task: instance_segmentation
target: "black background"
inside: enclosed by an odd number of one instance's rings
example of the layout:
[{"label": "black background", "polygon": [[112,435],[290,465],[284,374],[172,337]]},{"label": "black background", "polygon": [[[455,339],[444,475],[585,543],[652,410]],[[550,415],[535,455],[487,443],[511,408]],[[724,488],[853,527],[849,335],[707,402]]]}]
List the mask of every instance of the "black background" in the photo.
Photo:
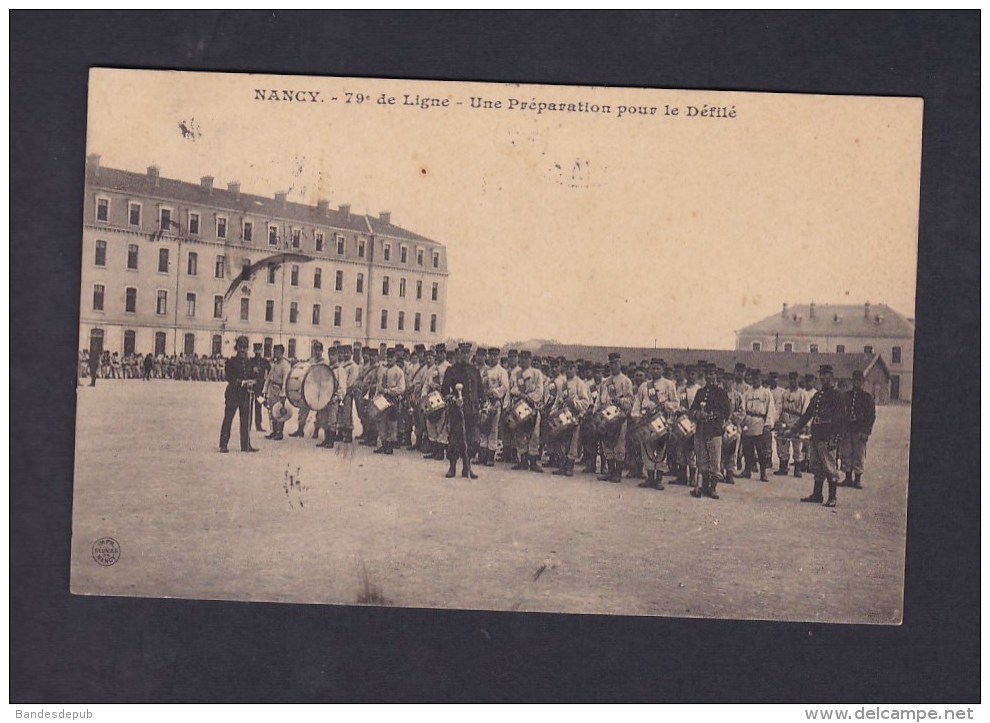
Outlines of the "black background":
[{"label": "black background", "polygon": [[[307,701],[612,701],[845,702],[978,701],[980,673],[980,527],[978,380],[979,333],[979,13],[800,13],[518,14],[48,13],[11,12],[11,301],[12,415],[10,497],[10,702]],[[921,96],[925,101],[914,400],[904,625],[897,627],[850,626],[73,597],[68,592],[76,346],[88,67],[99,66],[675,88]],[[813,273],[813,257],[792,268],[777,267],[773,273]],[[855,556],[860,540],[848,539],[848,553]]]}]

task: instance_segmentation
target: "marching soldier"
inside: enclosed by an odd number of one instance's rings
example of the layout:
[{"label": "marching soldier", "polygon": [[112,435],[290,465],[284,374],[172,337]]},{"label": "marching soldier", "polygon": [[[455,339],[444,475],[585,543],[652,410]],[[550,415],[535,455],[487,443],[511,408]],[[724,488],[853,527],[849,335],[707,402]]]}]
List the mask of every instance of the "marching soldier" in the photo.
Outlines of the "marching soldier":
[{"label": "marching soldier", "polygon": [[482,465],[494,467],[501,427],[502,412],[509,401],[510,382],[508,372],[500,365],[499,348],[488,348],[486,367],[482,375],[482,380],[485,397],[479,422],[480,444],[482,452]]},{"label": "marching soldier", "polygon": [[[569,409],[576,419],[580,420],[590,408],[591,400],[587,385],[576,373],[576,361],[567,359],[564,363],[564,381],[560,389],[558,400],[558,412],[565,408]],[[575,463],[578,459],[580,436],[580,424],[571,430],[562,433],[560,442],[565,458],[560,469],[553,472],[554,475],[573,476]]]},{"label": "marching soldier", "polygon": [[541,407],[544,399],[543,378],[542,373],[532,366],[532,353],[524,349],[519,355],[519,367],[511,379],[510,392],[512,404],[525,399],[534,410],[531,418],[516,426],[513,434],[514,442],[519,461],[511,468],[515,470],[527,470],[542,473],[539,458]]},{"label": "marching soldier", "polygon": [[475,443],[481,396],[483,392],[481,376],[477,368],[470,362],[471,344],[463,341],[458,347],[456,362],[445,372],[440,391],[448,401],[449,419],[449,444],[447,454],[450,466],[445,476],[450,479],[456,476],[456,464],[459,457],[462,461],[462,476],[466,478],[478,479],[471,467],[471,450]]},{"label": "marching soldier", "polygon": [[286,383],[292,367],[284,356],[285,347],[281,344],[276,344],[273,349],[274,360],[266,376],[263,393],[269,412],[272,431],[266,438],[278,441],[283,439],[284,422],[277,420],[273,413],[274,408],[277,403],[286,404]]},{"label": "marching soldier", "polygon": [[604,382],[599,393],[595,412],[598,413],[613,405],[619,409],[621,422],[613,424],[612,429],[604,429],[601,434],[607,471],[598,477],[599,481],[607,481],[620,484],[625,455],[628,416],[631,411],[634,393],[631,380],[621,370],[620,353],[612,352],[608,354],[610,375]]},{"label": "marching soldier", "polygon": [[378,387],[378,393],[382,395],[390,402],[390,406],[378,416],[378,431],[382,446],[373,451],[377,454],[391,455],[398,442],[398,424],[399,410],[405,390],[405,373],[396,365],[397,355],[395,348],[388,348],[386,352],[386,363],[379,380]]},{"label": "marching soldier", "polygon": [[779,432],[777,438],[777,450],[779,461],[779,468],[774,474],[780,476],[787,476],[789,464],[792,457],[794,461],[793,475],[797,478],[802,477],[802,440],[792,435],[791,431],[807,407],[807,396],[805,390],[799,386],[799,374],[795,371],[790,371],[788,375],[788,386],[781,396],[781,401],[779,423]]},{"label": "marching soldier", "polygon": [[838,442],[844,432],[843,425],[845,414],[842,397],[833,386],[833,371],[831,365],[822,365],[819,370],[821,389],[816,392],[807,409],[799,419],[792,430],[792,434],[798,434],[806,425],[811,424],[810,469],[814,476],[814,486],[812,494],[802,499],[802,502],[819,503],[823,501],[823,486],[827,480],[829,493],[825,506],[836,507],[836,490],[838,481],[837,454]]},{"label": "marching soldier", "polygon": [[760,481],[768,482],[767,470],[772,466],[771,431],[776,422],[777,413],[772,395],[769,390],[763,387],[760,369],[752,369],[749,375],[752,386],[749,390],[743,393],[743,399],[745,415],[742,431],[742,443],[745,466],[741,476],[750,479],[758,464],[760,472]]},{"label": "marching soldier", "polygon": [[[650,380],[642,383],[637,390],[630,415],[634,423],[639,423],[657,413],[661,413],[666,421],[681,407],[673,380],[663,377],[663,361],[658,358],[652,358],[649,365]],[[667,441],[666,437],[654,442],[640,444],[640,453],[646,472],[646,480],[638,485],[641,487],[663,490],[661,466],[664,458]]]},{"label": "marching soldier", "polygon": [[844,394],[843,399],[846,411],[847,429],[843,439],[843,451],[842,458],[846,466],[844,479],[841,486],[848,486],[858,489],[862,488],[861,478],[864,470],[867,444],[872,431],[876,416],[875,402],[872,396],[864,390],[864,376],[862,371],[857,369],[852,372],[852,388]]},{"label": "marching soldier", "polygon": [[693,439],[699,471],[702,479],[700,488],[696,488],[691,491],[692,496],[699,498],[706,496],[718,500],[717,486],[721,478],[721,469],[722,437],[725,423],[731,415],[727,393],[718,385],[717,370],[713,363],[705,366],[705,385],[694,395],[691,405],[691,413],[696,425],[696,431]]}]

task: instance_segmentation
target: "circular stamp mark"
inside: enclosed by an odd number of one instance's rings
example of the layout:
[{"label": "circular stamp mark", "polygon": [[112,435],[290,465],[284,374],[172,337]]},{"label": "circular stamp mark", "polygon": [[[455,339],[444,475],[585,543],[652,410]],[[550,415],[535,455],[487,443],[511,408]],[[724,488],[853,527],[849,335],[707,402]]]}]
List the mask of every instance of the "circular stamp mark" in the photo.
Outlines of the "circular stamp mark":
[{"label": "circular stamp mark", "polygon": [[93,558],[99,565],[107,567],[111,566],[117,562],[120,556],[120,545],[116,540],[110,537],[98,538],[93,544],[92,549]]}]

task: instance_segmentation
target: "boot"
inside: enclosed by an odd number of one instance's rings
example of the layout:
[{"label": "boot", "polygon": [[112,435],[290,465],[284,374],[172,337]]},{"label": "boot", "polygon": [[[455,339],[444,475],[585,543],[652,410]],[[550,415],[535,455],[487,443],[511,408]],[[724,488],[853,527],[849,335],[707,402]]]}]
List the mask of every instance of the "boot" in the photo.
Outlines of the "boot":
[{"label": "boot", "polygon": [[484,464],[488,467],[494,467],[496,462],[496,450],[488,450],[485,460]]},{"label": "boot", "polygon": [[384,450],[384,454],[388,455],[392,455],[395,447],[396,443],[391,441],[387,441],[383,443]]},{"label": "boot", "polygon": [[605,460],[602,465],[601,469],[601,473],[597,478],[598,481],[610,481],[612,477],[613,471],[616,465],[615,465],[613,460]]},{"label": "boot", "polygon": [[774,473],[775,476],[787,476],[788,472],[788,460],[781,460],[779,467]]},{"label": "boot", "polygon": [[794,478],[802,478],[802,473],[801,469],[802,463],[800,462],[795,462],[793,474]]},{"label": "boot", "polygon": [[654,488],[656,483],[654,471],[647,471],[647,476],[645,480],[637,485],[640,488]]},{"label": "boot", "polygon": [[664,485],[662,482],[662,474],[658,469],[654,473],[654,489],[660,491],[664,490]]},{"label": "boot", "polygon": [[446,459],[447,445],[443,444],[437,444],[433,459],[440,461]]},{"label": "boot", "polygon": [[539,456],[535,456],[529,460],[529,470],[533,472],[540,473],[542,474],[544,471],[540,464],[540,460]]},{"label": "boot", "polygon": [[745,465],[740,477],[747,479],[751,479],[752,475],[752,471],[750,466],[748,462]]},{"label": "boot", "polygon": [[474,473],[472,469],[471,462],[465,458],[462,470],[462,477],[470,479],[478,479],[478,475]]},{"label": "boot", "polygon": [[821,478],[816,477],[814,481],[814,486],[813,493],[809,496],[801,499],[802,502],[817,503],[823,503],[823,498],[822,493],[824,482]]},{"label": "boot", "polygon": [[297,437],[301,438],[305,436],[305,434],[304,429],[300,427],[294,432],[289,435],[291,437]]},{"label": "boot", "polygon": [[838,480],[829,476],[828,481],[828,498],[824,506],[833,508],[836,506],[837,498],[836,494],[838,485]]},{"label": "boot", "polygon": [[314,439],[319,439],[319,429],[318,427],[314,427],[313,434],[312,432],[311,438]]},{"label": "boot", "polygon": [[724,484],[730,484],[734,485],[735,483],[733,472],[732,468],[727,468],[724,472]]},{"label": "boot", "polygon": [[622,479],[622,471],[623,463],[618,460],[613,460],[613,468],[609,480],[612,483],[621,483]]},{"label": "boot", "polygon": [[689,466],[688,471],[689,483],[691,487],[698,487],[698,471],[697,467]]},{"label": "boot", "polygon": [[380,447],[376,448],[372,453],[379,454],[387,454],[386,450],[389,444],[387,441],[383,440]]},{"label": "boot", "polygon": [[575,461],[570,459],[566,459],[564,467],[564,476],[569,477],[574,477],[574,471]]},{"label": "boot", "polygon": [[718,478],[714,473],[709,475],[708,490],[708,496],[712,499],[719,500],[719,495],[717,494],[717,490]]},{"label": "boot", "polygon": [[316,445],[318,447],[326,448],[330,449],[334,448],[335,442],[335,436],[329,429],[325,433],[324,440]]},{"label": "boot", "polygon": [[765,466],[761,466],[760,471],[760,481],[764,482],[768,482],[767,470]]},{"label": "boot", "polygon": [[862,489],[861,479],[862,473],[855,473],[852,485],[853,489]]},{"label": "boot", "polygon": [[696,487],[689,492],[694,497],[699,499],[707,495],[708,487],[707,475],[702,475],[702,483],[700,487]]},{"label": "boot", "polygon": [[453,478],[457,475],[456,466],[456,459],[450,459],[449,462],[449,468],[445,476],[447,478]]},{"label": "boot", "polygon": [[423,457],[425,459],[429,459],[433,457],[434,453],[434,444],[431,440],[427,440],[424,444],[423,451],[424,452]]},{"label": "boot", "polygon": [[510,468],[517,471],[526,470],[529,468],[528,457],[527,453],[521,453],[519,456],[519,461],[515,464]]},{"label": "boot", "polygon": [[353,429],[349,427],[344,429],[344,437],[342,441],[345,443],[353,443]]},{"label": "boot", "polygon": [[676,484],[686,486],[688,485],[688,481],[687,470],[686,466],[678,465],[676,468]]},{"label": "boot", "polygon": [[852,471],[846,471],[845,476],[842,482],[838,484],[838,486],[849,487],[853,486],[852,475]]}]

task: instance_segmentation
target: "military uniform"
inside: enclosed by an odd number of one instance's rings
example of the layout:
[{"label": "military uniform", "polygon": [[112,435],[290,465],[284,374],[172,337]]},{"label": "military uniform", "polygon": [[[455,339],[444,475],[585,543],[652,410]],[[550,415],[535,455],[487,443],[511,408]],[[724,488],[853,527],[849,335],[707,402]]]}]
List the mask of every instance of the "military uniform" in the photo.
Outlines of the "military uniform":
[{"label": "military uniform", "polygon": [[[271,368],[271,364],[268,360],[261,356],[261,344],[255,346],[255,356],[250,359],[252,373],[255,380],[255,385],[252,394],[254,413],[254,429],[261,432],[265,431],[262,420],[262,412],[263,406],[261,402],[258,398],[260,390],[264,387],[268,372]],[[207,378],[207,374],[203,373],[202,378]]]},{"label": "military uniform", "polygon": [[494,361],[493,365],[486,367],[482,374],[482,381],[484,392],[484,399],[483,404],[488,408],[484,425],[479,426],[479,436],[480,446],[483,452],[483,463],[487,466],[494,466],[495,460],[502,423],[502,413],[509,402],[510,383],[508,373],[500,364],[498,358],[498,349],[489,349],[489,359]]},{"label": "military uniform", "polygon": [[[445,459],[447,446],[449,442],[448,410],[444,409],[427,417],[427,433],[434,447],[432,458],[439,460]],[[424,392],[428,394],[434,391],[440,391],[446,372],[451,365],[446,358],[446,349],[444,344],[438,344],[435,348],[437,364],[429,370],[425,382]]]},{"label": "military uniform", "polygon": [[378,387],[378,393],[383,395],[391,404],[384,412],[380,413],[377,420],[378,432],[381,443],[381,447],[374,452],[391,455],[398,442],[398,424],[401,404],[406,388],[405,373],[395,362],[396,355],[394,350],[388,348],[386,366],[380,372]]},{"label": "military uniform", "polygon": [[[294,437],[305,437],[305,429],[311,409],[306,405],[304,396],[300,394],[300,399],[298,411],[298,429],[289,436]],[[314,342],[312,349],[312,355],[309,361],[312,364],[324,364],[322,343]],[[319,423],[314,426],[313,439],[318,438],[319,430]]]},{"label": "military uniform", "polygon": [[714,499],[718,499],[717,486],[722,477],[722,441],[724,426],[731,413],[728,396],[725,391],[714,381],[714,370],[710,370],[709,382],[694,395],[690,409],[697,428],[693,439],[698,466],[702,479],[700,488],[692,490],[692,495],[699,498],[706,495]]},{"label": "military uniform", "polygon": [[814,488],[812,494],[801,500],[807,502],[822,502],[823,485],[827,481],[829,489],[829,496],[826,505],[832,507],[836,505],[836,489],[838,481],[837,448],[844,431],[845,412],[841,395],[823,375],[831,373],[831,366],[823,365],[820,371],[822,377],[822,388],[816,392],[807,409],[795,425],[794,432],[798,432],[807,424],[811,423],[810,456],[810,469],[814,476]]},{"label": "military uniform", "polygon": [[843,399],[847,426],[840,448],[845,474],[843,486],[850,486],[858,489],[862,487],[861,478],[864,471],[867,445],[876,417],[875,403],[871,394],[855,385],[863,381],[863,373],[857,369],[853,374],[853,388],[843,394]]},{"label": "military uniform", "polygon": [[772,394],[769,389],[762,387],[759,370],[753,370],[753,387],[743,394],[743,401],[745,416],[743,421],[742,436],[743,455],[745,462],[743,476],[749,478],[754,470],[759,467],[761,481],[768,481],[767,472],[772,465],[771,431],[776,422],[777,412]]},{"label": "military uniform", "polygon": [[802,446],[802,440],[788,433],[795,426],[807,407],[808,401],[806,391],[797,385],[797,373],[792,371],[789,375],[789,387],[783,391],[781,398],[779,424],[781,428],[777,438],[777,450],[780,466],[776,474],[786,476],[790,460],[794,461],[794,476],[800,478],[803,459]]},{"label": "military uniform", "polygon": [[470,352],[470,344],[461,344],[459,350],[464,360],[457,361],[446,370],[441,387],[441,394],[447,399],[449,444],[447,450],[447,458],[451,464],[446,477],[453,477],[456,473],[456,462],[460,458],[463,463],[462,476],[473,478],[477,477],[471,469],[471,451],[476,443],[478,432],[477,426],[483,389],[481,376],[476,366],[465,359]]},{"label": "military uniform", "polygon": [[[270,414],[276,403],[281,402],[286,403],[286,392],[285,385],[292,367],[284,356],[273,361],[267,374],[263,390],[263,394]],[[283,439],[284,422],[280,422],[270,416],[272,431],[268,438],[279,440]],[[275,348],[281,349],[281,345]]]},{"label": "military uniform", "polygon": [[249,436],[249,426],[251,410],[251,400],[250,385],[254,380],[249,359],[246,355],[248,341],[245,336],[237,340],[237,350],[245,352],[227,360],[226,367],[227,386],[224,394],[225,406],[219,441],[220,452],[227,452],[233,418],[236,412],[239,416],[241,451],[246,452],[258,451],[252,447]]},{"label": "military uniform", "polygon": [[[520,366],[510,380],[510,392],[513,404],[522,399],[527,400],[534,411],[530,419],[516,426],[513,432],[513,439],[519,461],[513,468],[518,470],[527,469],[533,471],[542,472],[539,461],[540,445],[541,409],[544,399],[543,376],[541,371],[532,366],[525,367]],[[524,360],[531,357],[528,351],[524,351],[520,356]]]},{"label": "military uniform", "polygon": [[[676,386],[672,380],[664,378],[661,374],[660,378],[644,381],[637,390],[630,415],[635,426],[659,411],[667,422],[680,407]],[[661,481],[662,477],[661,467],[665,456],[668,437],[664,437],[659,440],[644,444],[640,443],[640,454],[648,479],[640,486],[662,489]],[[660,360],[652,360],[651,367],[659,366]]]},{"label": "military uniform", "polygon": [[[575,374],[569,378],[565,372],[564,380],[560,389],[556,411],[561,412],[564,408],[569,409],[576,419],[580,420],[584,416],[591,406],[591,399],[587,384]],[[581,431],[579,425],[570,430],[562,432],[560,436],[559,444],[564,456],[562,467],[553,474],[572,476],[579,453]],[[567,364],[570,371],[573,367],[573,361]]]},{"label": "military uniform", "polygon": [[[629,414],[632,408],[634,392],[632,382],[625,374],[620,371],[604,379],[597,400],[595,412],[598,413],[613,405],[619,409],[621,421],[602,431],[601,438],[608,473],[599,477],[599,481],[621,482],[621,476],[626,450],[626,438]],[[609,353],[609,363],[617,361],[620,357],[618,353]]]}]

